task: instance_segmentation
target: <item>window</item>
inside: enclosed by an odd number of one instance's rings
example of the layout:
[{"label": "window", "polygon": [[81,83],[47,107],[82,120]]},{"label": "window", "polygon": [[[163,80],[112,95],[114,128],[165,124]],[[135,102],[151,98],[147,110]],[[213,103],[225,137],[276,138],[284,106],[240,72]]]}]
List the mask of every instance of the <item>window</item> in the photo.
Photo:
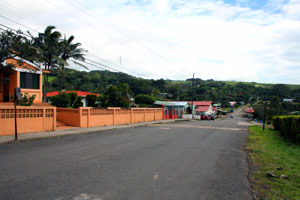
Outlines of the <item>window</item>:
[{"label": "window", "polygon": [[21,88],[32,89],[39,89],[39,79],[40,75],[39,74],[35,74],[31,73],[20,72],[20,86]]}]

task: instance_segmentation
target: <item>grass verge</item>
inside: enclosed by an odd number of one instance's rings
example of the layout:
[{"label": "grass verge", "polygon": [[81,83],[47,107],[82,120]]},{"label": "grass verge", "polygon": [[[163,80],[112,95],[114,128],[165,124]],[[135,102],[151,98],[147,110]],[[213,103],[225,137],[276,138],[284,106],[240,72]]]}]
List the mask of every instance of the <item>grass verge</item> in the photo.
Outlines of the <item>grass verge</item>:
[{"label": "grass verge", "polygon": [[[282,138],[276,133],[272,129],[268,128],[263,132],[262,127],[256,126],[250,126],[250,133],[248,139],[247,146],[250,163],[250,178],[252,183],[252,187],[255,199],[300,199],[300,146],[292,143]],[[274,177],[266,176],[269,171],[273,171]],[[279,177],[284,174],[287,178]]]}]

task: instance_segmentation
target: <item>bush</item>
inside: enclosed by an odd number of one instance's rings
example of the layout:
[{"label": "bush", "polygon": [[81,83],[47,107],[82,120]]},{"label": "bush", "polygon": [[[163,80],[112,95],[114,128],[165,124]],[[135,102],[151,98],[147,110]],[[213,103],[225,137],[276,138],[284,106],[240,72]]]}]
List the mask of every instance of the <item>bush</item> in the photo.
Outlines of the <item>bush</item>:
[{"label": "bush", "polygon": [[66,93],[59,93],[58,95],[54,96],[53,95],[50,99],[52,103],[50,104],[57,107],[61,107],[66,108],[70,105],[71,101],[70,99],[70,95]]},{"label": "bush", "polygon": [[71,93],[66,93],[70,101],[70,105],[71,107],[76,100],[77,98],[77,93],[75,92],[69,92]]},{"label": "bush", "polygon": [[74,108],[82,107],[83,105],[81,96],[78,96],[72,106]]},{"label": "bush", "polygon": [[36,95],[29,96],[29,95],[30,94],[26,93],[23,95],[22,93],[22,100],[21,98],[20,105],[23,106],[30,106],[32,105],[34,100],[36,96]]},{"label": "bush", "polygon": [[95,95],[88,95],[86,96],[87,106],[90,107],[95,107],[96,102],[97,98],[97,96]]},{"label": "bush", "polygon": [[135,98],[135,102],[136,104],[140,104],[153,105],[155,101],[155,98],[154,97],[150,95],[140,94],[141,95],[137,95]]},{"label": "bush", "polygon": [[300,145],[300,116],[296,115],[291,115],[289,116],[278,116],[273,118],[273,124],[274,130],[278,131],[282,136],[291,140],[296,143],[299,143]]}]

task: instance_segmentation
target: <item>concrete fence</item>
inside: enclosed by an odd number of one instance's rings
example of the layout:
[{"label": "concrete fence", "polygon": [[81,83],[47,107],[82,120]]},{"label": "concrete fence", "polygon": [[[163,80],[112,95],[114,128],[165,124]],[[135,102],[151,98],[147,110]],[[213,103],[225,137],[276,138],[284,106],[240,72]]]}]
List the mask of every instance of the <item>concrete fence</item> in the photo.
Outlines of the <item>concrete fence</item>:
[{"label": "concrete fence", "polygon": [[[16,114],[17,120],[17,128],[18,134],[34,132],[49,131],[54,131],[56,128],[56,107],[48,106],[17,106]],[[14,135],[15,131],[15,119],[14,106],[9,104],[6,106],[0,105],[0,135]]]},{"label": "concrete fence", "polygon": [[57,108],[57,120],[61,121],[67,125],[85,128],[88,127],[104,126],[115,125],[128,124],[142,122],[159,120],[163,120],[163,112],[162,108],[139,108],[123,109],[112,107],[114,108],[100,109],[96,109],[88,107],[81,107],[77,109],[61,108]]}]

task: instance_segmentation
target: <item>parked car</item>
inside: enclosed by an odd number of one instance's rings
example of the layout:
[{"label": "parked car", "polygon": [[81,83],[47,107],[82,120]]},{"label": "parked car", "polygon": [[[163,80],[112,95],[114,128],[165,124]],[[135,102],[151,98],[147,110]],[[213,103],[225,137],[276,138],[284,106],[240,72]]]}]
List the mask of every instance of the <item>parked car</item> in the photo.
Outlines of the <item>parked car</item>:
[{"label": "parked car", "polygon": [[202,114],[201,115],[201,120],[213,120],[214,119],[212,115]]},{"label": "parked car", "polygon": [[230,115],[230,118],[234,118],[234,115]]}]

